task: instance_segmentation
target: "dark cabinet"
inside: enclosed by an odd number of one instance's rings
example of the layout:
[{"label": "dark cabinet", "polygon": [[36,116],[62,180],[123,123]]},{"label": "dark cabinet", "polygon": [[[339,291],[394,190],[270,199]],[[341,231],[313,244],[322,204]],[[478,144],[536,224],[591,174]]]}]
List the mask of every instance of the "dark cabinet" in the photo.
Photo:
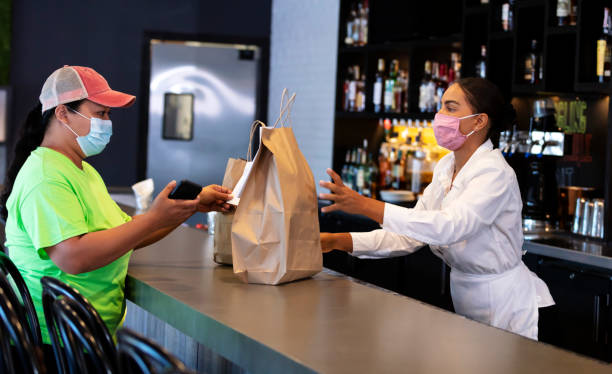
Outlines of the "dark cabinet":
[{"label": "dark cabinet", "polygon": [[[610,304],[611,283],[609,274],[602,270],[587,267],[577,264],[550,258],[526,255],[528,265],[548,286],[556,304],[550,307],[540,309],[539,340],[563,348],[599,359],[608,361],[612,361],[610,353],[610,318],[612,311]],[[534,257],[536,258],[534,270]]]}]

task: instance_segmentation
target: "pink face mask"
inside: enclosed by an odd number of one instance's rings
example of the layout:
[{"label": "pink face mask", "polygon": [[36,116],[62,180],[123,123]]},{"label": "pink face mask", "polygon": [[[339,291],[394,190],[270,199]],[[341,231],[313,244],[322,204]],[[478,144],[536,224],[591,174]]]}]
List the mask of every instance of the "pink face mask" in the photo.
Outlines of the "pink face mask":
[{"label": "pink face mask", "polygon": [[468,137],[476,131],[471,131],[468,135],[464,135],[459,131],[460,121],[463,119],[473,117],[479,115],[480,113],[473,114],[462,117],[456,117],[440,113],[437,113],[434,118],[433,127],[434,132],[437,143],[442,147],[454,151],[458,149],[464,144]]}]

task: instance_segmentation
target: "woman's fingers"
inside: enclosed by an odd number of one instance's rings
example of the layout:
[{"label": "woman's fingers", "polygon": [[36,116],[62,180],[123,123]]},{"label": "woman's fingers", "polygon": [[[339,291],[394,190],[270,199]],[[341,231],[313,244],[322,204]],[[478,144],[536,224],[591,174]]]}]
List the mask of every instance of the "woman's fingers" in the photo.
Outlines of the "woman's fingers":
[{"label": "woman's fingers", "polygon": [[342,186],[344,185],[342,180],[340,176],[334,171],[330,168],[329,168],[326,170],[328,175],[330,175],[330,176],[336,185]]},{"label": "woman's fingers", "polygon": [[336,200],[338,197],[338,195],[334,194],[320,193],[319,196],[321,199],[326,200],[336,201]]},{"label": "woman's fingers", "polygon": [[327,213],[332,212],[338,210],[340,210],[340,207],[337,205],[339,204],[333,204],[331,205],[326,207],[322,207],[321,210],[322,213]]},{"label": "woman's fingers", "polygon": [[339,192],[341,190],[341,186],[338,185],[330,182],[320,181],[319,183],[321,187],[322,187],[326,188],[335,193]]}]

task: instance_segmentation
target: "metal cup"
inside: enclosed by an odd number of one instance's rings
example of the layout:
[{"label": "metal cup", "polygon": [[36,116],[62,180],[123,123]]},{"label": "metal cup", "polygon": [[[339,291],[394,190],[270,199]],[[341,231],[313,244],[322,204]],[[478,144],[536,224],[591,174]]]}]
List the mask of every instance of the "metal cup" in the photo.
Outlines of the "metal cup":
[{"label": "metal cup", "polygon": [[593,210],[591,224],[590,236],[597,238],[603,238],[603,231],[604,233],[603,225],[604,207],[604,203],[603,199],[593,199]]},{"label": "metal cup", "polygon": [[575,204],[574,215],[573,223],[571,228],[571,232],[575,234],[580,234],[581,228],[582,219],[586,200],[585,198],[578,197],[576,200]]},{"label": "metal cup", "polygon": [[593,213],[594,209],[594,203],[590,200],[586,200],[584,207],[581,225],[580,226],[580,234],[584,236],[590,235],[591,231]]}]

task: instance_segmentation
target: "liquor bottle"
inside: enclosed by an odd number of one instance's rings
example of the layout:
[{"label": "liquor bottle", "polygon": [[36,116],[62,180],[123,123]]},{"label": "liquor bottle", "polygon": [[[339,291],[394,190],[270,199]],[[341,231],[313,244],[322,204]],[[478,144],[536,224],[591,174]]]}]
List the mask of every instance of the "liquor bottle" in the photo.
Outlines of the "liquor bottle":
[{"label": "liquor bottle", "polygon": [[347,75],[344,82],[343,89],[343,97],[342,110],[344,111],[348,111],[349,109],[349,105],[350,83],[353,77],[353,67],[349,65]]},{"label": "liquor bottle", "polygon": [[388,188],[387,180],[389,180],[388,175],[390,171],[389,157],[385,148],[381,147],[379,151],[378,161],[379,165],[378,170],[379,168],[379,183],[378,181],[379,190],[384,190]]},{"label": "liquor bottle", "polygon": [[368,14],[369,10],[367,7],[367,0],[363,3],[359,3],[358,9],[360,22],[359,33],[359,45],[363,46],[363,45],[367,44],[368,21]]},{"label": "liquor bottle", "polygon": [[364,37],[363,42],[364,45],[368,44],[368,40],[369,26],[368,27],[369,21],[369,0],[364,0],[364,8],[363,6],[364,12],[364,18],[362,19],[363,37]]},{"label": "liquor bottle", "polygon": [[355,42],[353,38],[354,34],[354,29],[356,18],[356,12],[353,6],[349,15],[347,18],[346,27],[346,31],[345,44],[348,45],[353,45]]},{"label": "liquor bottle", "polygon": [[357,168],[357,163],[358,149],[354,148],[351,153],[351,163],[349,167],[349,174],[348,172],[349,178],[349,188],[356,190]]},{"label": "liquor bottle", "polygon": [[352,14],[354,11],[354,19],[352,39],[353,39],[353,45],[359,46],[360,44],[360,38],[361,22],[360,13],[361,3],[358,3],[356,10],[354,5],[353,7]]},{"label": "liquor bottle", "polygon": [[390,141],[391,135],[391,130],[392,126],[391,121],[388,117],[384,121],[384,127],[385,141],[388,142]]},{"label": "liquor bottle", "polygon": [[401,98],[401,94],[403,83],[403,77],[399,69],[398,63],[396,66],[396,77],[395,83],[393,89],[393,101],[394,99],[393,108],[394,112],[399,113],[401,112],[402,107]]},{"label": "liquor bottle", "polygon": [[358,148],[357,157],[357,162],[355,166],[356,181],[355,185],[355,189],[358,193],[363,194],[363,192],[365,184],[365,174],[364,176],[365,169],[364,165],[362,163],[363,152],[361,148]]},{"label": "liquor bottle", "polygon": [[403,175],[404,166],[402,160],[402,150],[397,150],[396,156],[393,162],[393,167],[392,175],[393,173],[392,189],[397,190],[402,189],[404,180]]},{"label": "liquor bottle", "polygon": [[[424,74],[421,83],[419,87],[419,109],[421,113],[427,112],[427,87],[430,79],[431,61],[425,61]],[[429,68],[429,73],[427,72]]]},{"label": "liquor bottle", "polygon": [[508,19],[508,31],[513,31],[514,29],[514,14],[515,4],[515,0],[509,0]]},{"label": "liquor bottle", "polygon": [[357,16],[356,37],[356,43],[354,43],[358,46],[362,46],[363,44],[363,23],[364,19],[363,16],[364,8],[363,10],[363,5],[360,1],[357,5]]},{"label": "liquor bottle", "polygon": [[392,112],[395,110],[394,105],[394,93],[393,89],[394,89],[397,77],[397,64],[398,64],[397,60],[392,60],[390,67],[389,75],[385,82],[384,106],[385,112]]},{"label": "liquor bottle", "polygon": [[[426,60],[426,68],[425,75],[429,77],[425,87],[426,112],[430,113],[435,111],[435,93],[437,76],[438,74],[437,69],[438,63],[436,62],[431,63],[428,65]],[[436,67],[434,70],[434,63]],[[433,78],[435,73],[435,79]]]},{"label": "liquor bottle", "polygon": [[344,165],[343,165],[341,173],[341,178],[344,183],[348,183],[349,171],[349,170],[351,154],[350,148],[346,153]]},{"label": "liquor bottle", "polygon": [[[597,41],[597,62],[596,73],[598,78],[598,82],[602,83],[610,81],[610,75],[606,76],[605,74],[606,66],[606,57],[607,51],[610,47],[610,17],[609,8],[605,7],[604,12],[603,29],[602,34]],[[610,69],[608,65],[608,72]]]},{"label": "liquor bottle", "polygon": [[510,0],[503,3],[502,6],[502,31],[513,31],[514,15],[514,0]]},{"label": "liquor bottle", "polygon": [[476,64],[476,76],[479,77],[487,79],[486,78],[486,56],[487,54],[486,45],[481,45],[481,57]]},{"label": "liquor bottle", "polygon": [[436,107],[435,111],[437,112],[441,110],[442,97],[445,91],[448,86],[448,82],[447,65],[445,64],[440,64],[439,67],[438,79],[436,83],[436,88],[435,99]]},{"label": "liquor bottle", "polygon": [[349,95],[348,93],[349,101],[349,111],[355,111],[356,109],[357,82],[359,78],[360,74],[359,73],[360,69],[359,65],[355,65],[353,68],[353,75],[351,80],[349,83]]},{"label": "liquor bottle", "polygon": [[409,78],[409,74],[407,70],[402,70],[402,76],[401,99],[401,111],[404,113],[408,113],[408,98]]},{"label": "liquor bottle", "polygon": [[[424,151],[419,147],[415,151],[412,158],[412,165],[411,186],[410,190],[414,193],[417,194],[421,193],[423,188],[421,179],[423,166],[426,156]],[[419,142],[417,139],[417,143]]]},{"label": "liquor bottle", "polygon": [[537,48],[538,48],[537,40],[531,40],[531,51],[526,54],[524,61],[524,81],[531,84],[535,84],[539,83],[541,76],[541,66],[540,59]]},{"label": "liquor bottle", "polygon": [[379,175],[378,167],[374,161],[371,153],[369,153],[367,162],[368,168],[368,179],[367,183],[369,184],[368,187],[371,198],[377,198],[378,194],[378,182],[379,178],[378,173]]},{"label": "liquor bottle", "polygon": [[[451,62],[452,70],[454,71],[455,75],[455,80],[461,79],[461,54],[459,53],[454,52],[452,53],[451,54]],[[454,80],[449,80],[449,82],[453,82]]]},{"label": "liquor bottle", "polygon": [[385,64],[384,59],[380,58],[378,61],[378,68],[375,79],[373,91],[373,96],[374,112],[378,113],[382,111],[383,95],[383,84],[385,80],[384,74]]},{"label": "liquor bottle", "polygon": [[557,4],[556,13],[558,22],[558,26],[566,26],[569,24],[570,12],[570,0],[557,0]]},{"label": "liquor bottle", "polygon": [[366,95],[365,88],[365,75],[362,75],[360,79],[357,82],[356,106],[356,111],[361,112],[365,110]]},{"label": "liquor bottle", "polygon": [[571,26],[575,26],[577,22],[577,0],[571,0],[570,3],[570,11],[569,22]]},{"label": "liquor bottle", "polygon": [[501,7],[502,11],[501,16],[502,26],[502,30],[505,31],[509,31],[509,10],[510,6],[509,2],[504,2]]}]

